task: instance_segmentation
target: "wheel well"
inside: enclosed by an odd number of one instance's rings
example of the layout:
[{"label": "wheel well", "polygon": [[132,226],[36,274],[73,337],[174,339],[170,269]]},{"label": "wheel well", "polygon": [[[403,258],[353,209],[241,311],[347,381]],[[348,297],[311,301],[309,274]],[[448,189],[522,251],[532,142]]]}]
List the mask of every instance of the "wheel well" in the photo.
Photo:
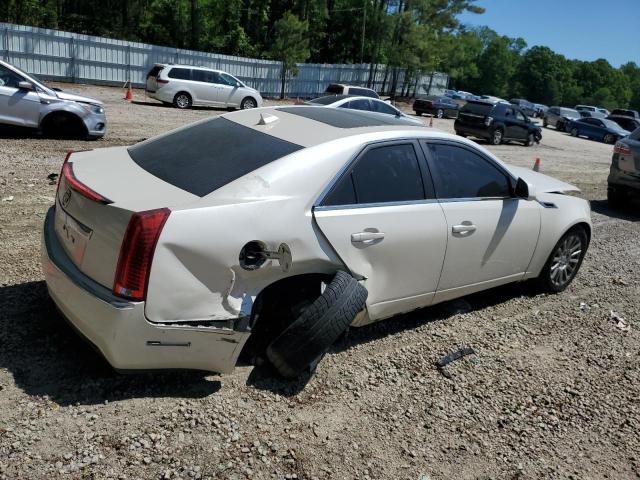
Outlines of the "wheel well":
[{"label": "wheel well", "polygon": [[42,129],[45,134],[51,133],[47,131],[52,127],[51,122],[55,119],[59,117],[64,118],[69,120],[71,125],[76,129],[76,133],[83,135],[87,135],[88,131],[86,126],[81,118],[75,114],[71,112],[63,111],[54,111],[49,113],[42,119],[41,123]]},{"label": "wheel well", "polygon": [[591,228],[589,224],[585,222],[581,222],[572,226],[568,231],[578,228],[582,228],[585,232],[587,236],[587,241],[589,245],[591,238]]},{"label": "wheel well", "polygon": [[250,95],[248,95],[244,97],[240,103],[241,106],[242,104],[245,100],[249,99],[253,100],[256,104],[257,107],[257,99]]},{"label": "wheel well", "polygon": [[185,91],[178,91],[174,96],[174,101],[176,97],[181,94],[185,94],[186,95],[192,100],[193,97],[192,96],[189,92]]}]

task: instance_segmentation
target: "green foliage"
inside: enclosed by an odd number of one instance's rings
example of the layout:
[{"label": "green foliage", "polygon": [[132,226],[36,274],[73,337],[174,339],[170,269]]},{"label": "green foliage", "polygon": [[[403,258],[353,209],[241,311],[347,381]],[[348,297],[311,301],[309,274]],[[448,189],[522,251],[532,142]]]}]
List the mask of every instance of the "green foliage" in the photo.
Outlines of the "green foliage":
[{"label": "green foliage", "polygon": [[[407,95],[420,74],[434,70],[449,74],[451,87],[505,98],[522,97],[538,103],[568,105],[587,103],[609,107],[628,107],[640,109],[640,67],[632,62],[615,69],[604,59],[589,62],[570,60],[546,47],[536,46],[528,49],[523,39],[501,36],[487,27],[469,29],[458,22],[458,15],[464,12],[482,14],[484,9],[476,5],[477,0],[100,0],[0,0],[0,21],[44,27],[175,47],[254,57],[273,58],[284,62],[283,79],[296,74],[296,63],[308,61],[319,63],[370,63],[370,82],[379,65],[387,65],[384,89],[388,91],[402,90]],[[399,69],[406,69],[404,85],[397,85]]]}]

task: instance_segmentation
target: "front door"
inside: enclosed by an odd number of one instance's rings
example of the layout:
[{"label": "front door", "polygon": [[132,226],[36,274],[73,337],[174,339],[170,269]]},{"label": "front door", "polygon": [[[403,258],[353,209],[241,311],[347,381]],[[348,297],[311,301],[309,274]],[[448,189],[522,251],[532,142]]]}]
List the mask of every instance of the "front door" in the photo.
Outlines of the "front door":
[{"label": "front door", "polygon": [[237,94],[239,86],[240,86],[237,80],[230,76],[222,72],[218,73],[218,89],[219,101],[222,105],[230,107],[235,106],[240,106],[241,99]]},{"label": "front door", "polygon": [[361,279],[368,292],[367,306],[370,319],[375,320],[431,304],[436,290],[445,253],[447,239],[445,218],[441,206],[434,200],[432,183],[427,173],[427,167],[419,145],[411,140],[398,143],[373,144],[363,151],[314,209],[314,217],[319,227],[337,253],[355,277]]},{"label": "front door", "polygon": [[514,108],[510,107],[506,109],[505,118],[505,138],[512,139],[521,140],[526,138],[526,129],[523,124],[525,119],[523,114]]},{"label": "front door", "polygon": [[468,146],[455,143],[440,143],[430,142],[425,144],[437,195],[446,217],[448,242],[442,273],[434,301],[439,302],[512,281],[521,279],[529,264],[536,246],[540,229],[540,205],[536,202],[513,197],[510,177],[499,165]]},{"label": "front door", "polygon": [[23,89],[18,88],[18,84],[25,79],[20,75],[4,66],[0,65],[0,123],[18,126],[37,128],[39,125],[41,101],[39,94],[35,89],[31,90]]}]

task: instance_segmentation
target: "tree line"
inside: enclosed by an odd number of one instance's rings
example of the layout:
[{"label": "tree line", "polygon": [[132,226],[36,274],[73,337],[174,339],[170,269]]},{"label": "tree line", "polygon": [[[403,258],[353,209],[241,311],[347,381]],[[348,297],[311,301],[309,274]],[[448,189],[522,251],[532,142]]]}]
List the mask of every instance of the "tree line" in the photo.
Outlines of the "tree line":
[{"label": "tree line", "polygon": [[[97,2],[86,0],[2,0],[0,4],[0,21],[182,48],[243,56],[275,59],[283,62],[283,91],[285,78],[296,73],[295,64],[303,62],[324,63],[370,63],[369,85],[379,69],[384,67],[385,91],[401,91],[404,96],[414,96],[418,78],[425,72],[440,71],[449,74],[451,88],[508,98],[519,97],[550,105],[596,104],[607,107],[629,107],[640,109],[640,68],[632,61],[616,69],[603,59],[591,62],[568,59],[546,47],[536,46],[529,48],[523,39],[502,36],[487,27],[473,28],[460,24],[458,17],[463,12],[482,14],[485,10],[475,4],[475,0],[104,0]],[[398,73],[401,69],[406,71],[401,84]]]}]

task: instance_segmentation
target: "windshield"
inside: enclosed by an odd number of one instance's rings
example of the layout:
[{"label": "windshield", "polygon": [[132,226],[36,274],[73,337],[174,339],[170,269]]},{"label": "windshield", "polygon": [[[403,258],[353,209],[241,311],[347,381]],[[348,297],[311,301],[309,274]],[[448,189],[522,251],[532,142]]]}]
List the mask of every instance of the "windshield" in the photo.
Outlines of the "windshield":
[{"label": "windshield", "polygon": [[622,127],[615,122],[611,120],[605,119],[600,120],[604,123],[605,127],[615,130],[624,130]]}]

